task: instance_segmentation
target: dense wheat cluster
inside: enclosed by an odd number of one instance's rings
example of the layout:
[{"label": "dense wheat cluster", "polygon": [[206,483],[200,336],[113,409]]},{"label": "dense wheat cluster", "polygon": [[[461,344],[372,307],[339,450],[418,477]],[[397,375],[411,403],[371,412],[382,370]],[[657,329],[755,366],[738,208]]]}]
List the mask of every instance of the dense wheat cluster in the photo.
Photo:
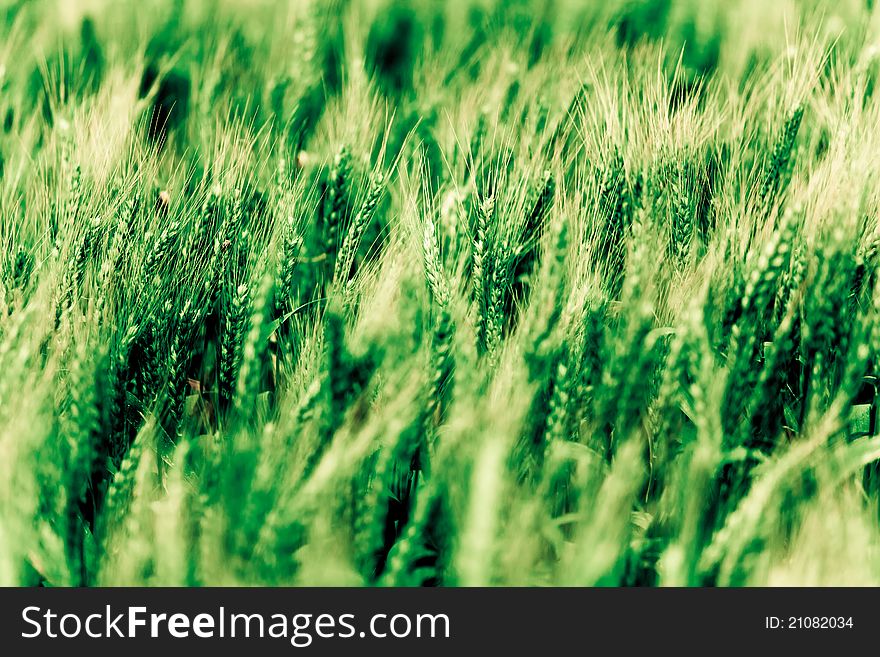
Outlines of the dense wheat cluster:
[{"label": "dense wheat cluster", "polygon": [[0,583],[7,585],[733,585],[880,584],[880,449],[874,396],[880,346],[880,101],[873,95],[880,70],[880,11],[871,0],[820,2],[617,0],[88,1],[4,2],[0,55]]}]

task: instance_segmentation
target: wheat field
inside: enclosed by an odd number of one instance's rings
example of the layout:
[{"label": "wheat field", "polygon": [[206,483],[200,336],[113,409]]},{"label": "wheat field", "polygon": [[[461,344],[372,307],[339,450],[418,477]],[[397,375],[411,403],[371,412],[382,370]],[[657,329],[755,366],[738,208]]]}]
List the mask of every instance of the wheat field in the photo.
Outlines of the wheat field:
[{"label": "wheat field", "polygon": [[880,102],[873,94],[880,69],[880,11],[871,0],[810,1],[716,0],[334,0],[328,1],[18,0],[0,11],[0,585],[703,586],[880,585],[880,442],[875,399],[880,349]]}]

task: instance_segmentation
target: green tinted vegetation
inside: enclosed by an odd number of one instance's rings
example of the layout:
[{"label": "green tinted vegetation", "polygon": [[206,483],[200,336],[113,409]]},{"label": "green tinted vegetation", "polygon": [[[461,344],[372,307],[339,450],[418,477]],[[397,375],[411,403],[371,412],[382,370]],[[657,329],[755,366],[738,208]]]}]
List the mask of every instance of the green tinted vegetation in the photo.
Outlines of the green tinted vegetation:
[{"label": "green tinted vegetation", "polygon": [[880,11],[869,2],[474,0],[219,1],[83,1],[5,2],[0,19],[0,585],[731,585],[880,584],[880,452],[874,395],[880,345],[880,107],[873,94],[880,67]]}]

